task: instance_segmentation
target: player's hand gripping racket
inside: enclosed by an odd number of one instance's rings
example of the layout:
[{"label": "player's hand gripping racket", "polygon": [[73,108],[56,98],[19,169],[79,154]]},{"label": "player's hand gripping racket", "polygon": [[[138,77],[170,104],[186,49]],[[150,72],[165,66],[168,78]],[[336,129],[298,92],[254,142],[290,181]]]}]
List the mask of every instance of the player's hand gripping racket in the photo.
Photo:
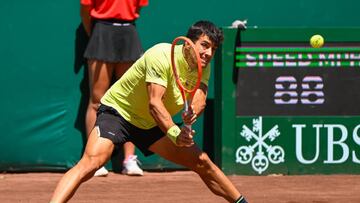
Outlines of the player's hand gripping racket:
[{"label": "player's hand gripping racket", "polygon": [[[192,113],[191,104],[194,95],[197,89],[199,88],[202,76],[202,68],[201,61],[199,53],[194,44],[188,37],[181,36],[174,39],[172,43],[171,52],[171,61],[173,73],[174,76],[184,102],[184,110],[186,115]],[[189,67],[178,67],[176,63],[175,56],[175,47],[179,41],[185,42],[184,45],[187,50],[183,51],[184,56],[187,60]],[[191,125],[184,124],[186,127],[191,130]]]}]

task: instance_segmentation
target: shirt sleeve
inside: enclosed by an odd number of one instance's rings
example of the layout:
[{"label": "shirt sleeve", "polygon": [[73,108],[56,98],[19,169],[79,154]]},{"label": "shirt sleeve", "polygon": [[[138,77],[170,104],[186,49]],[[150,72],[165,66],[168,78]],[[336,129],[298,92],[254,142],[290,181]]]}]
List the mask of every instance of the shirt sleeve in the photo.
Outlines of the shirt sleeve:
[{"label": "shirt sleeve", "polygon": [[145,77],[145,82],[155,83],[161,85],[165,87],[167,87],[168,77],[168,69],[170,69],[165,66],[167,59],[167,58],[155,51],[152,51],[145,53],[144,58],[145,56],[145,64],[146,68]]}]

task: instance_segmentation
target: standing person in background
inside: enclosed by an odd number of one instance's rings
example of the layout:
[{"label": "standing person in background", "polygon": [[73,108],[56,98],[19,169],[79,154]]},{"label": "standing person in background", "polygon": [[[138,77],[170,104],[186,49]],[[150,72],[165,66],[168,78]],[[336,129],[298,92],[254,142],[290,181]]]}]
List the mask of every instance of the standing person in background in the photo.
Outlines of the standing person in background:
[{"label": "standing person in background", "polygon": [[[96,121],[96,113],[100,103],[100,100],[110,86],[113,78],[119,79],[127,70],[143,53],[139,37],[135,26],[135,22],[139,15],[141,7],[148,5],[148,0],[80,0],[81,4],[81,9],[80,11],[83,25],[87,33],[90,37],[84,56],[88,61],[90,97],[86,115],[86,133],[89,135]],[[128,175],[143,175],[143,170],[137,165],[137,156],[135,155],[135,146],[130,142],[123,144],[124,152],[124,157],[122,173]],[[93,176],[105,176],[109,173],[106,168],[102,166]]]}]

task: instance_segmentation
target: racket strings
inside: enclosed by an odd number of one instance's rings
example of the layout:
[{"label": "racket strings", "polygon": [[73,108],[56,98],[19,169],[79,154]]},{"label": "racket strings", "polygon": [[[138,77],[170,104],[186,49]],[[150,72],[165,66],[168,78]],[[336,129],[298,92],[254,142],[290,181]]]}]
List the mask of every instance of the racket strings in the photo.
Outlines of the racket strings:
[{"label": "racket strings", "polygon": [[181,70],[179,76],[180,81],[183,87],[184,87],[188,90],[192,91],[196,86],[198,78],[198,74],[196,69],[189,69],[185,70]]}]

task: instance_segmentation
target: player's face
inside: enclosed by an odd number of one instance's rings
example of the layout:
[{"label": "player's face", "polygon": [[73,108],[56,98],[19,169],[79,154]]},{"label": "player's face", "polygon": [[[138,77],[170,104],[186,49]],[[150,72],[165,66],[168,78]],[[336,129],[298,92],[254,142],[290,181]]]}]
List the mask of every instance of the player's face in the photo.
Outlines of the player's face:
[{"label": "player's face", "polygon": [[[201,35],[198,40],[194,43],[196,48],[199,52],[201,63],[202,68],[205,68],[209,64],[215,53],[216,48],[212,41],[210,40],[208,36],[204,35]],[[190,65],[190,67],[194,67],[193,68],[197,66],[196,56],[192,49],[189,45],[185,46],[185,57],[187,61]]]},{"label": "player's face", "polygon": [[195,45],[199,53],[201,60],[202,68],[204,68],[209,64],[215,53],[217,47],[215,47],[214,43],[210,40],[208,36],[204,34],[205,35],[201,35],[197,41],[196,40]]}]

